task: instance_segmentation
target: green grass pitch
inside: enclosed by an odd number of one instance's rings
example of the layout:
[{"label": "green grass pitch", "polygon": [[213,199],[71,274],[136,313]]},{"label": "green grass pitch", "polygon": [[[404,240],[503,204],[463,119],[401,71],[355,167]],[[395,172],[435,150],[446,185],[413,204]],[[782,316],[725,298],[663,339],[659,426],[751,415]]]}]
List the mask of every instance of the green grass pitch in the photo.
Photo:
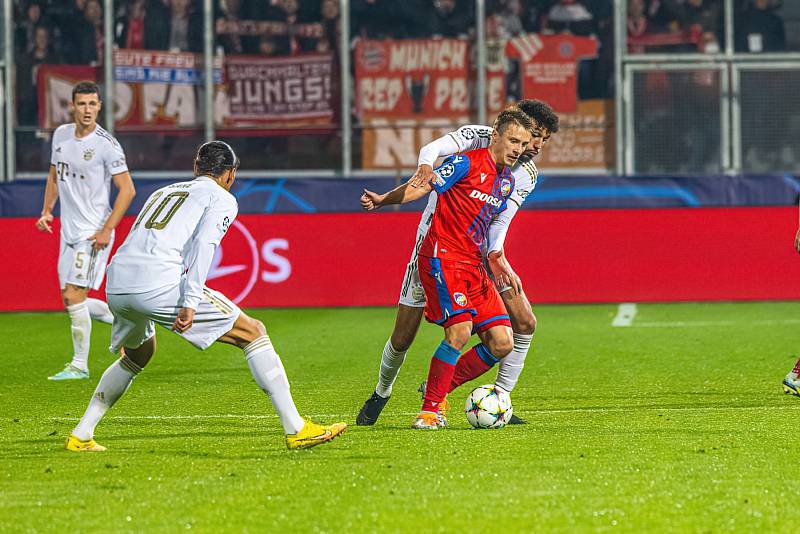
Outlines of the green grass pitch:
[{"label": "green grass pitch", "polygon": [[[354,426],[332,443],[307,451],[288,452],[269,400],[255,385],[239,350],[221,345],[201,353],[167,331],[158,330],[159,353],[98,428],[96,438],[110,450],[100,454],[72,454],[62,450],[64,438],[80,416],[102,371],[112,360],[106,349],[110,327],[94,323],[90,381],[52,384],[45,377],[61,368],[70,352],[66,314],[2,314],[0,325],[0,531],[175,532],[189,529],[204,532],[750,532],[795,531],[800,489],[797,474],[800,399],[783,395],[779,383],[800,349],[800,303],[641,305],[631,327],[611,327],[617,305],[536,307],[540,327],[519,386],[512,396],[516,412],[531,424],[496,430],[471,430],[462,413],[452,412],[450,428],[433,433],[408,428],[420,404],[416,390],[442,331],[425,324],[406,361],[383,417],[373,428],[354,427],[355,415],[374,387],[380,352],[393,322],[393,308],[252,311],[265,322],[285,365],[300,412],[322,421],[344,420]],[[450,397],[458,409],[471,388],[467,385]],[[494,372],[478,382],[492,382]]]}]

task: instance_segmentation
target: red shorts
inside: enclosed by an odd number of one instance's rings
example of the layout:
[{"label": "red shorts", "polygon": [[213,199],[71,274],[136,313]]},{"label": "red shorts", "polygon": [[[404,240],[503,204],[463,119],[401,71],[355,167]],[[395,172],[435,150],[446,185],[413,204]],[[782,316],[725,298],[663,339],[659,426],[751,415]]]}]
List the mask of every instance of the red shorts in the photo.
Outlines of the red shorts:
[{"label": "red shorts", "polygon": [[462,322],[473,322],[473,333],[481,332],[498,325],[512,326],[503,301],[483,266],[457,262],[442,261],[438,258],[418,256],[418,271],[426,295],[425,316],[428,321],[445,327]]}]

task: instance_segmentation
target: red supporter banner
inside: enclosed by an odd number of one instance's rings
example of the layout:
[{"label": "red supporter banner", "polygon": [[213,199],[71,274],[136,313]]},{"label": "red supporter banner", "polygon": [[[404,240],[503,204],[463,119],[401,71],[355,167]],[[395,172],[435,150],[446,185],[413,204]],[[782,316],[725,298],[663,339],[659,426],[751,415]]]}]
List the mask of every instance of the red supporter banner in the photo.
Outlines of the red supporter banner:
[{"label": "red supporter banner", "polygon": [[[215,90],[214,103],[214,116],[219,128],[288,127],[310,124],[317,126],[331,124],[333,113],[331,97],[332,55],[328,54],[313,54],[282,58],[264,58],[256,56],[226,56],[224,64],[221,57],[215,58],[214,75]],[[114,87],[116,127],[121,131],[149,131],[168,132],[202,127],[203,114],[202,109],[203,62],[200,54],[131,50],[117,50],[114,56]],[[39,123],[42,128],[52,129],[72,120],[69,109],[72,87],[80,80],[101,80],[102,74],[100,67],[44,64],[37,69],[37,84],[39,107]]]},{"label": "red supporter banner", "polygon": [[505,48],[507,57],[519,60],[522,98],[535,98],[548,102],[555,111],[573,113],[577,111],[577,69],[580,60],[596,57],[599,43],[592,37],[584,37],[561,34],[555,35],[525,34],[510,40]]},{"label": "red supporter banner", "polygon": [[331,54],[314,54],[312,55],[282,58],[264,58],[256,56],[228,56],[225,60],[226,88],[229,113],[225,119],[226,125],[251,126],[299,121],[330,124],[333,117],[331,89],[333,63]]},{"label": "red supporter banner", "polygon": [[[800,261],[793,247],[797,208],[774,208],[718,208],[614,210],[549,210],[520,212],[510,230],[506,250],[533,303],[800,299]],[[405,213],[240,215],[225,238],[210,273],[208,284],[245,306],[256,307],[395,305],[414,238],[420,214]],[[4,280],[13,280],[0,295],[0,310],[61,310],[56,270],[59,237],[35,231],[33,218],[0,218],[7,249],[14,250],[17,261],[3,262],[0,272]],[[128,216],[118,232],[117,244],[121,243],[133,220]]]},{"label": "red supporter banner", "polygon": [[469,109],[468,81],[469,67],[469,44],[466,40],[446,39],[430,40],[358,40],[355,51],[356,105],[362,119],[379,117],[394,118],[456,117],[465,115]]}]

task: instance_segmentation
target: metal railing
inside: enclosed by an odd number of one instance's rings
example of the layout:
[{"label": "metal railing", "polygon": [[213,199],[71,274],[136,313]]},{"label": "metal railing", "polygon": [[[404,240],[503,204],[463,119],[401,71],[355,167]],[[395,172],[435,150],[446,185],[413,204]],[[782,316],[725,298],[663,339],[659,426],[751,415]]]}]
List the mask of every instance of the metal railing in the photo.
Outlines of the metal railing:
[{"label": "metal railing", "polygon": [[[644,141],[635,132],[637,98],[643,97],[635,91],[635,77],[642,72],[686,72],[706,69],[719,72],[719,130],[720,172],[741,174],[749,169],[743,153],[742,131],[742,74],[756,71],[783,72],[800,69],[800,53],[737,53],[734,47],[734,0],[724,0],[725,47],[720,53],[630,54],[627,47],[627,0],[615,0],[614,22],[615,60],[614,76],[616,173],[622,175],[635,173],[643,167],[637,163],[636,146]],[[339,0],[340,34],[339,44],[341,100],[341,165],[338,169],[278,170],[247,171],[250,176],[313,177],[375,175],[395,176],[400,170],[353,170],[353,125],[350,112],[354,94],[351,76],[350,0]],[[3,108],[0,112],[0,120],[4,126],[0,144],[1,180],[30,177],[41,177],[45,173],[16,173],[14,82],[14,25],[11,0],[3,0],[3,33],[4,53],[0,66],[3,70]],[[213,111],[214,24],[211,0],[203,0],[204,53],[204,74],[203,78],[204,112],[202,135],[206,139],[213,139],[216,133]],[[114,112],[114,90],[113,39],[114,0],[103,0],[104,29],[106,33],[103,68],[105,95],[104,127],[113,132],[115,123]],[[477,99],[477,120],[486,124],[486,9],[485,0],[474,0],[476,17],[477,73],[475,92]],[[181,173],[139,172],[136,177],[179,177]],[[705,172],[702,168],[690,172]]]}]

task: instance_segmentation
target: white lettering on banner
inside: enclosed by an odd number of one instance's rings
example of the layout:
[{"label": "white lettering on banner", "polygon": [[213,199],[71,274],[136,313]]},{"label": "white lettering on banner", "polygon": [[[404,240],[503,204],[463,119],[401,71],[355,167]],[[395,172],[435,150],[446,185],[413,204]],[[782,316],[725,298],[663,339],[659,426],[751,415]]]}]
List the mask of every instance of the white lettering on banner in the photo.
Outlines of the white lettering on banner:
[{"label": "white lettering on banner", "polygon": [[466,49],[467,45],[466,41],[444,40],[428,40],[424,41],[413,41],[407,42],[399,41],[391,43],[389,69],[393,71],[405,72],[412,71],[427,71],[464,69],[467,56]]},{"label": "white lettering on banner", "polygon": [[396,163],[402,166],[409,167],[416,167],[417,159],[417,155],[414,149],[414,132],[413,127],[404,128],[390,127],[383,128],[379,127],[374,130],[376,138],[374,149],[374,156],[375,166],[386,167],[392,166]]},{"label": "white lettering on banner", "polygon": [[[447,120],[443,126],[439,122],[422,124],[418,121],[410,120],[398,120],[390,122],[384,119],[374,119],[369,122],[369,128],[365,130],[368,140],[370,159],[369,168],[416,168],[418,158],[418,148],[452,130]],[[463,117],[460,122],[467,121]]]},{"label": "white lettering on banner", "polygon": [[261,248],[261,255],[264,262],[276,268],[275,271],[261,270],[261,280],[270,283],[278,283],[286,281],[290,276],[292,271],[291,264],[288,259],[276,253],[275,250],[288,250],[289,244],[286,239],[276,238],[266,241]]},{"label": "white lettering on banner", "polygon": [[360,103],[362,110],[369,111],[390,111],[394,109],[403,92],[403,85],[400,79],[393,78],[378,77],[374,78],[366,78],[360,81],[359,85],[360,89]]},{"label": "white lettering on banner", "polygon": [[437,110],[445,107],[449,101],[448,109],[454,111],[466,111],[468,104],[467,86],[466,79],[460,79],[440,78],[436,81],[435,96],[435,107]]},{"label": "white lettering on banner", "polygon": [[191,126],[196,124],[196,100],[194,87],[185,85],[177,85],[154,83],[142,85],[142,89],[144,112],[144,118],[146,122],[152,122],[156,119],[171,119],[181,126]]},{"label": "white lettering on banner", "polygon": [[294,58],[289,61],[280,58],[272,59],[238,58],[234,56],[226,65],[228,93],[231,114],[233,118],[264,122],[271,117],[291,115],[308,118],[322,118],[331,116],[331,82],[332,70],[330,58],[326,56],[303,58]]}]

